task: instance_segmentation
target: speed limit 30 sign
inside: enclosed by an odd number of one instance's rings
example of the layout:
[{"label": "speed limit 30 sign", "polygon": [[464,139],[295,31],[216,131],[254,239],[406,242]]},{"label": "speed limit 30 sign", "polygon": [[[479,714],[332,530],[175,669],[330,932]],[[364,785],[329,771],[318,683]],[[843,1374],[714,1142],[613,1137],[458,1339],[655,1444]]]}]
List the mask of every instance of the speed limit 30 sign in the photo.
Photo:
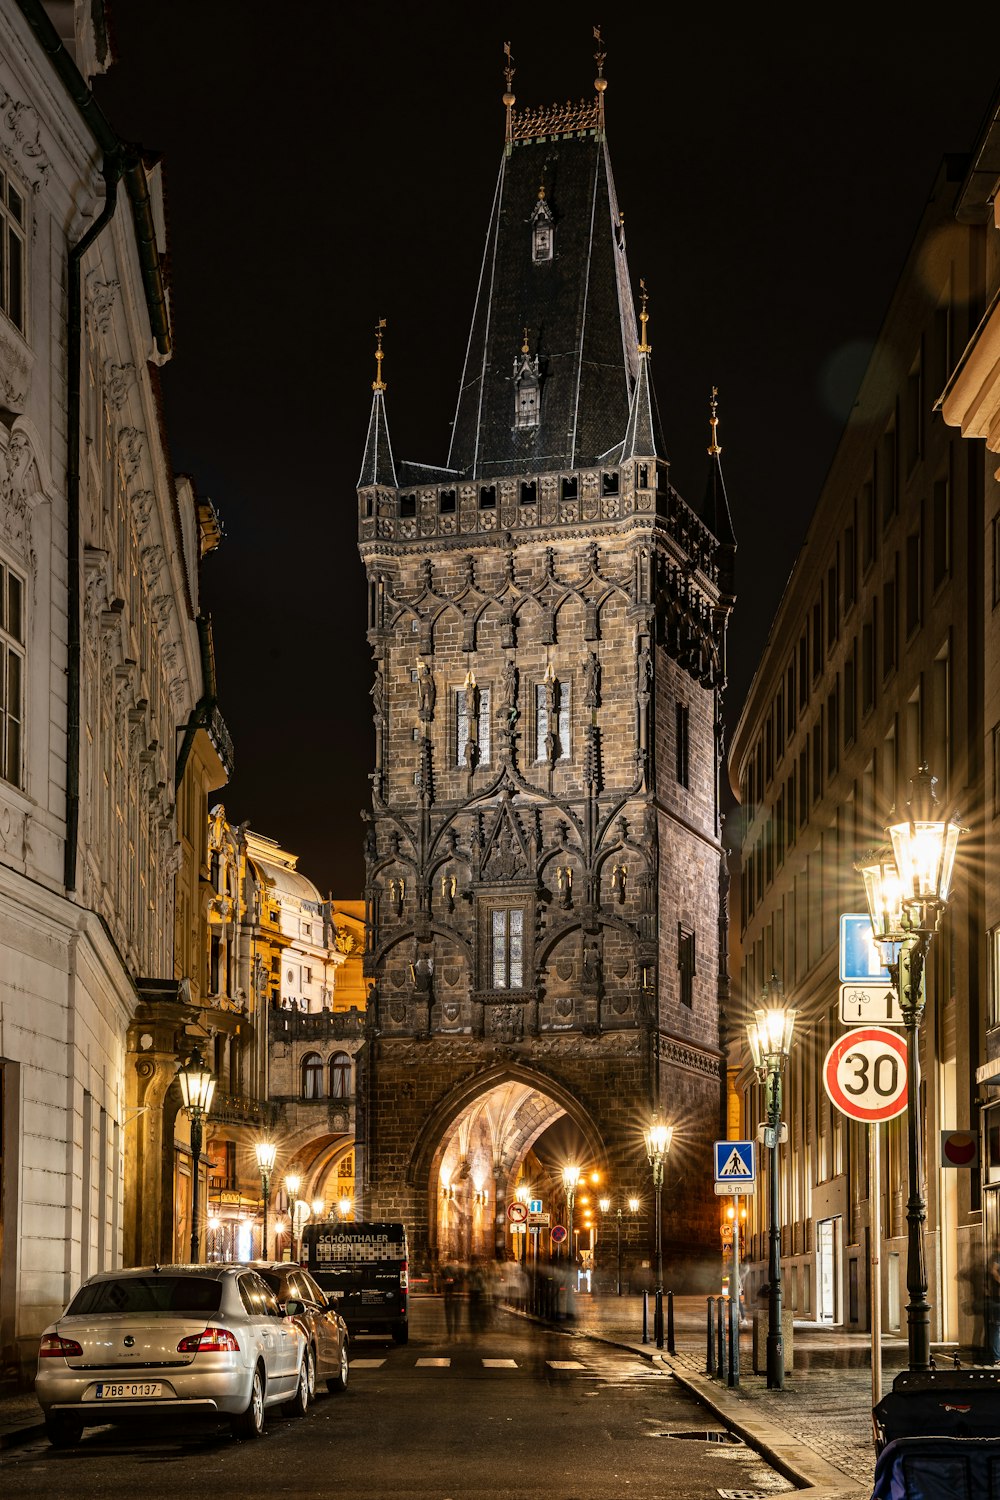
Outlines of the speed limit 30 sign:
[{"label": "speed limit 30 sign", "polygon": [[907,1072],[905,1036],[882,1027],[856,1027],[840,1038],[829,1050],[823,1068],[824,1085],[829,1098],[842,1113],[857,1121],[875,1123],[893,1118],[904,1112],[907,1106]]}]

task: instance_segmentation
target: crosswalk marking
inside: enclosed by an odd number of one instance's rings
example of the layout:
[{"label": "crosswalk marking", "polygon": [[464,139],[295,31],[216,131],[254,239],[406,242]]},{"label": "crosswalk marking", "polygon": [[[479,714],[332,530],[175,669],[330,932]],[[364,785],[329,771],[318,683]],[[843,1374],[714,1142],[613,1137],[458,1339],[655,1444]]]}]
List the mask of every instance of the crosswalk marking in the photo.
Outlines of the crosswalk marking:
[{"label": "crosswalk marking", "polygon": [[482,1365],[486,1368],[517,1368],[517,1364],[515,1360],[507,1358],[482,1358]]},{"label": "crosswalk marking", "polygon": [[415,1363],[417,1367],[425,1366],[430,1367],[446,1368],[450,1366],[452,1359],[445,1357],[440,1358],[418,1358]]},{"label": "crosswalk marking", "polygon": [[573,1360],[567,1361],[562,1361],[548,1360],[546,1362],[550,1368],[558,1370],[575,1370],[584,1369],[585,1367],[581,1362]]},{"label": "crosswalk marking", "polygon": [[362,1358],[355,1358],[350,1361],[351,1369],[374,1369],[379,1368],[386,1363],[385,1358],[376,1358],[372,1359]]}]

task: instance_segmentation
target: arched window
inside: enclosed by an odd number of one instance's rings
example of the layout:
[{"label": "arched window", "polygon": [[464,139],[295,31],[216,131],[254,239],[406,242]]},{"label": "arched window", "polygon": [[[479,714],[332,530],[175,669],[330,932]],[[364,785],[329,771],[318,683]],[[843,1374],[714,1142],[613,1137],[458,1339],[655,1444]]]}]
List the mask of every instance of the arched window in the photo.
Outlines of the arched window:
[{"label": "arched window", "polygon": [[309,1053],[303,1058],[301,1066],[302,1088],[302,1099],[318,1099],[322,1097],[323,1091],[323,1063],[319,1053]]},{"label": "arched window", "polygon": [[351,1059],[349,1055],[339,1051],[330,1058],[330,1096],[334,1098],[348,1098],[351,1093]]}]

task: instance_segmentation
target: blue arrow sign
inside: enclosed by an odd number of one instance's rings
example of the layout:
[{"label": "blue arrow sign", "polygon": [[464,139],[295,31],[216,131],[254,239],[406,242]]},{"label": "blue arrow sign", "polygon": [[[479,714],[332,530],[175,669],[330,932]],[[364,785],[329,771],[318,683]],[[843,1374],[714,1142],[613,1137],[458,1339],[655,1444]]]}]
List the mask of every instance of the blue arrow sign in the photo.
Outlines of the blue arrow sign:
[{"label": "blue arrow sign", "polygon": [[727,1140],[714,1142],[715,1162],[715,1182],[732,1183],[743,1181],[752,1182],[755,1178],[755,1144],[750,1141],[732,1141]]},{"label": "blue arrow sign", "polygon": [[857,984],[872,983],[891,983],[889,972],[883,965],[875,943],[870,919],[867,914],[843,914],[840,918],[840,979],[844,982]]}]

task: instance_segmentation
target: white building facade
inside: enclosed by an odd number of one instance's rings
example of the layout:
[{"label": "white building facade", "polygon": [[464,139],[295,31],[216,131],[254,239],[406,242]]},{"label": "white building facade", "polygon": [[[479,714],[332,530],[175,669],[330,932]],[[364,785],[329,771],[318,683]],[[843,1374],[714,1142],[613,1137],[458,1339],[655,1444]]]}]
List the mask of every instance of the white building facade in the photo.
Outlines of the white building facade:
[{"label": "white building facade", "polygon": [[121,1261],[126,1185],[126,1032],[136,1007],[136,979],[173,975],[173,875],[179,858],[173,796],[178,737],[203,693],[196,620],[197,528],[191,489],[175,486],[163,443],[156,371],[171,345],[159,168],[122,149],[84,82],[109,62],[99,6],[75,5],[75,32],[62,54],[44,5],[6,0],[0,8],[0,229],[4,239],[0,329],[0,1116],[0,1342],[5,1360],[33,1366],[37,1335],[84,1276]]}]

